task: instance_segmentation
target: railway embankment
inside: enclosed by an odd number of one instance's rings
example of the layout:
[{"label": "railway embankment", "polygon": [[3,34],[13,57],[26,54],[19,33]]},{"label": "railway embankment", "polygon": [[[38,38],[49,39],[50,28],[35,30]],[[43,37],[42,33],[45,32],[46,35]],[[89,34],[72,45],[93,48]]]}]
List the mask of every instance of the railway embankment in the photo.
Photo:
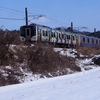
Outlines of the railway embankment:
[{"label": "railway embankment", "polygon": [[[1,86],[20,83],[30,81],[35,81],[39,79],[42,79],[51,77],[55,77],[68,74],[72,74],[74,73],[83,71],[98,67],[99,67],[100,63],[100,59],[99,55],[98,58],[96,55],[100,54],[100,52],[98,48],[83,47],[69,48],[55,48],[54,46],[47,43],[39,43],[29,44],[19,43],[21,44],[17,44],[3,45],[7,48],[8,48],[4,55],[1,57],[5,56],[5,58],[1,58],[0,69],[0,86]],[[3,46],[1,50],[4,48],[5,51],[5,49]],[[1,52],[2,54],[2,51]]]}]

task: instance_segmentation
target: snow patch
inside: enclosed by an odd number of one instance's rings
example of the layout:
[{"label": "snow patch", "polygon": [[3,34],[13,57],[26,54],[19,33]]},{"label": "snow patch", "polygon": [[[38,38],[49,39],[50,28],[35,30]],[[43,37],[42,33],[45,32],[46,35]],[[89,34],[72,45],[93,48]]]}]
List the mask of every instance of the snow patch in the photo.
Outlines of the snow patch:
[{"label": "snow patch", "polygon": [[60,52],[61,55],[69,57],[73,57],[74,58],[78,56],[74,54],[78,53],[77,52],[75,49],[71,49],[63,48],[65,49],[61,48],[54,48],[55,53],[56,52]]},{"label": "snow patch", "polygon": [[95,69],[83,72],[68,75],[52,78],[47,79],[43,80],[40,80],[33,82],[24,83],[15,85],[11,85],[3,87],[0,87],[0,100],[33,100],[34,97],[34,100],[100,100],[100,91],[97,90],[100,90],[100,68],[97,68]]}]

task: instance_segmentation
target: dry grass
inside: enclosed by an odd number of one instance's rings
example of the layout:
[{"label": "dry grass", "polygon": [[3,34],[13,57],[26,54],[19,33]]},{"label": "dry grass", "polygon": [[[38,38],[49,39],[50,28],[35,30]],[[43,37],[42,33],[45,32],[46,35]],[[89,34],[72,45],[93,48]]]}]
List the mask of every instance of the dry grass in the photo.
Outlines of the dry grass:
[{"label": "dry grass", "polygon": [[77,50],[79,54],[88,55],[88,57],[90,57],[94,55],[100,54],[100,48],[88,47],[77,46],[76,49]]},{"label": "dry grass", "polygon": [[[63,75],[68,73],[68,70],[65,70],[68,68],[74,71],[81,71],[81,69],[77,66],[75,64],[75,59],[68,58],[65,56],[60,55],[59,52],[55,52],[53,49],[53,46],[48,44],[42,43],[40,43],[34,46],[35,47],[28,48],[27,54],[28,56],[28,61],[31,61],[27,63],[30,63],[28,64],[30,68],[33,73],[39,73],[43,74],[46,73],[44,74],[50,73],[54,73],[54,75]],[[58,70],[59,73],[55,74]]]},{"label": "dry grass", "polygon": [[[30,46],[30,43],[22,43],[19,39],[19,34],[14,35],[13,34],[11,38],[10,36],[11,36],[10,32],[7,36],[7,38],[3,38],[4,34],[2,30],[1,32],[0,43],[1,44],[3,45],[0,45],[0,69],[6,70],[4,71],[9,75],[6,77],[2,75],[4,74],[0,73],[0,85],[14,84],[19,82],[19,81],[16,77],[18,76],[23,77],[23,75],[22,75],[19,67],[21,67],[23,69],[27,68],[33,72],[33,74],[38,73],[46,76],[49,77],[48,73],[52,74],[52,76],[56,76],[68,74],[68,69],[72,70],[73,72],[77,71],[81,71],[81,70],[77,65],[76,67],[75,61],[76,59],[74,58],[63,56],[58,53],[60,52],[56,52],[53,50],[54,46],[47,43],[34,43],[34,46]],[[85,55],[89,55],[91,58],[91,54],[99,54],[100,52],[99,48],[83,47],[78,47],[77,45],[76,49],[78,52],[79,53]],[[17,52],[12,51],[14,50],[9,50],[9,46],[6,45],[15,44],[20,45],[18,49],[16,45],[13,49]],[[12,68],[10,69],[6,69],[5,66],[9,66],[9,64]],[[26,64],[25,66],[23,63],[25,62]],[[19,65],[22,64],[23,64],[24,65],[22,66]],[[23,47],[26,46],[25,48]],[[2,40],[3,39],[5,40]],[[1,67],[2,66],[4,67]]]}]

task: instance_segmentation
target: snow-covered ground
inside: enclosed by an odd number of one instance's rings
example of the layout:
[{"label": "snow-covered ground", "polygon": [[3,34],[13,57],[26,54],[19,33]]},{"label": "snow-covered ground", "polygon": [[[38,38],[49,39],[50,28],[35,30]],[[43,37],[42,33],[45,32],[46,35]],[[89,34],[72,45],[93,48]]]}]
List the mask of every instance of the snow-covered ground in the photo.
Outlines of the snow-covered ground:
[{"label": "snow-covered ground", "polygon": [[98,67],[96,68],[91,70],[78,73],[62,76],[53,78],[49,78],[40,80],[33,82],[24,83],[20,84],[2,87],[0,87],[0,100],[100,100],[100,68]]},{"label": "snow-covered ground", "polygon": [[[21,67],[20,70],[26,77],[24,79],[23,83],[15,85],[11,85],[2,87],[0,87],[0,100],[100,100],[100,85],[99,87],[100,81],[100,66],[93,64],[92,59],[94,58],[89,58],[91,59],[80,59],[82,60],[78,59],[76,60],[76,64],[81,68],[82,72],[67,75],[51,78],[40,78],[40,75],[34,75],[30,72],[24,71]],[[73,57],[73,58],[77,57],[76,53],[78,52],[74,49],[67,49],[65,50],[61,48],[54,48],[55,51],[60,53],[62,55],[69,57]],[[10,66],[6,66],[6,68],[11,69],[11,67]],[[6,73],[2,70],[1,69],[1,73],[3,71],[4,75]],[[100,55],[95,56],[98,58]],[[81,55],[82,57],[85,55]],[[13,48],[12,50],[14,51]],[[92,70],[89,70],[90,69]]]},{"label": "snow-covered ground", "polygon": [[[81,71],[83,71],[91,69],[95,69],[96,67],[100,67],[100,66],[96,65],[92,62],[92,59],[96,57],[96,58],[100,57],[100,55],[96,55],[92,58],[87,59],[87,58],[82,60],[78,59],[76,61],[76,65],[80,67],[81,69]],[[56,52],[59,52],[61,55],[74,58],[78,56],[76,55],[77,53],[78,52],[74,49],[68,49],[58,48],[54,48],[55,53]],[[22,81],[22,79],[20,79],[20,82],[27,82],[31,81],[35,81],[41,79],[40,76],[41,78],[41,74],[37,74],[37,75],[31,73],[33,72],[24,72],[24,70],[20,68],[22,73],[25,75],[24,80]],[[73,71],[68,68],[67,69],[69,72],[70,74],[70,72],[75,73]],[[84,55],[80,54],[81,57],[84,57]],[[46,79],[46,77],[42,75],[44,79],[45,77]]]},{"label": "snow-covered ground", "polygon": [[[76,58],[77,57],[77,53],[79,53],[75,50],[77,49],[72,49],[68,48],[70,49],[66,48],[54,48],[55,53],[56,52],[59,52],[59,54],[67,57],[75,58],[78,59],[76,61],[76,65],[80,67],[82,71],[88,70],[91,69],[98,67],[98,66],[93,64],[92,59],[93,58],[87,59],[81,59],[81,60]],[[19,63],[18,67],[19,65],[19,70],[24,76],[23,77],[17,76],[17,80],[18,78],[21,83],[25,82],[36,81],[41,79],[41,74],[34,74],[29,70],[26,68],[23,69],[23,66],[25,66],[28,64],[25,62],[21,64]],[[16,49],[13,47],[19,48],[21,50],[22,49],[20,45],[15,46],[17,45],[10,45],[10,49],[14,52],[16,52]],[[0,74],[1,72],[3,76],[8,76],[8,72],[7,74],[6,72],[3,68],[1,69],[0,70]],[[74,71],[70,70],[72,69],[67,68],[68,73],[74,73]],[[4,68],[8,69],[12,69],[12,67],[11,66],[7,66]],[[42,78],[48,78],[46,76],[42,75]],[[84,55],[80,54],[80,57],[84,57]],[[23,46],[23,48],[25,48],[28,46]],[[99,57],[100,55],[98,55],[94,57]],[[19,58],[17,56],[14,57]],[[33,46],[35,45],[30,45]],[[49,72],[48,74],[50,75]]]}]

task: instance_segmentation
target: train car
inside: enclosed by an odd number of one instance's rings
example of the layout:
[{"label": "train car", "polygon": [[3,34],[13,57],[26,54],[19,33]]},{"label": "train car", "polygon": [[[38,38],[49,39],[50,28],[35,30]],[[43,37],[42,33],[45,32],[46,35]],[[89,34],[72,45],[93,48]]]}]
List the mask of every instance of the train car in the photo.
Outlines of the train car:
[{"label": "train car", "polygon": [[23,41],[40,41],[38,40],[44,41],[48,41],[49,37],[49,34],[50,28],[45,26],[34,24],[30,24],[32,25],[28,25],[22,26],[20,28],[20,39]]},{"label": "train car", "polygon": [[20,28],[20,37],[21,41],[39,41],[52,43],[58,46],[67,47],[75,46],[76,44],[76,38],[75,34],[73,34],[69,32],[62,31],[50,28],[51,27],[46,26],[33,23],[33,24],[22,26]]},{"label": "train car", "polygon": [[74,47],[78,45],[81,46],[87,46],[96,47],[100,47],[100,40],[99,38],[91,37],[84,35],[74,33],[63,31],[65,30],[59,30],[51,28],[47,26],[37,24],[33,23],[33,24],[21,26],[20,29],[20,37],[21,41],[33,41],[38,42],[36,41],[48,42],[54,44],[55,46],[64,47]]},{"label": "train car", "polygon": [[38,40],[37,38],[37,41],[41,41],[46,42],[51,41],[49,40],[50,34],[50,32],[51,28],[46,26],[40,25],[36,25],[37,29],[36,27],[37,32],[36,32]]},{"label": "train car", "polygon": [[94,38],[94,41],[93,46],[96,47],[100,47],[100,39],[98,38]]},{"label": "train car", "polygon": [[74,46],[75,48],[76,44],[76,35],[69,32],[61,31],[60,30],[57,34],[57,39],[56,44],[64,47],[73,47]]},{"label": "train car", "polygon": [[29,25],[21,26],[20,29],[20,39],[23,41],[37,41],[37,28],[35,24],[33,25]]},{"label": "train car", "polygon": [[57,31],[55,29],[51,29],[50,34],[50,38],[49,36],[50,40],[50,43],[56,43],[57,39]]},{"label": "train car", "polygon": [[100,39],[99,38],[91,37],[83,35],[81,35],[80,41],[80,45],[83,46],[87,46],[96,47],[100,47]]}]

